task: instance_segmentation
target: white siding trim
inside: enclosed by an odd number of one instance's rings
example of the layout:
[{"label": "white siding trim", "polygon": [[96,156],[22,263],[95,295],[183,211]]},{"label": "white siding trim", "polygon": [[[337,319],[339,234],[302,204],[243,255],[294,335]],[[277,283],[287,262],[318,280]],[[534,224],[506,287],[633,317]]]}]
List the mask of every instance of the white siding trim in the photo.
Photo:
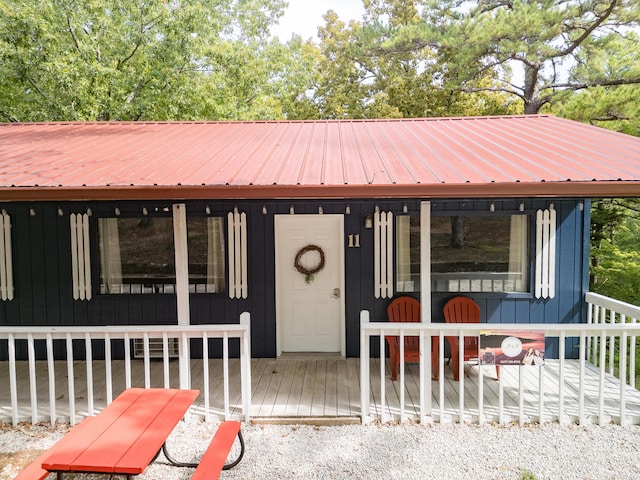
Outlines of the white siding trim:
[{"label": "white siding trim", "polygon": [[538,210],[536,216],[536,261],[535,284],[535,298],[555,298],[555,292],[556,228],[556,212],[552,204],[549,209],[542,210]]},{"label": "white siding trim", "polygon": [[431,202],[424,200],[421,204],[421,210],[420,229],[421,233],[420,246],[420,264],[421,286],[420,292],[421,306],[421,323],[431,323],[431,237]]},{"label": "white siding trim", "polygon": [[83,214],[83,225],[82,232],[84,252],[83,258],[84,264],[83,275],[84,279],[85,299],[90,301],[92,297],[91,268],[90,248],[89,219],[89,214]]},{"label": "white siding trim", "polygon": [[189,289],[188,252],[187,227],[187,213],[185,204],[173,204],[172,206],[174,237],[174,241],[176,284],[177,313],[178,325],[190,325]]},{"label": "white siding trim", "polygon": [[85,214],[70,214],[71,243],[72,274],[73,286],[73,296],[74,300],[90,300],[92,297],[91,272],[90,251],[89,222],[89,216],[86,212]]},{"label": "white siding trim", "polygon": [[247,226],[246,213],[239,213],[236,207],[233,212],[228,212],[228,244],[229,276],[229,298],[248,298],[247,263]]},{"label": "white siding trim", "polygon": [[393,212],[382,212],[377,209],[374,215],[374,293],[376,298],[391,298],[394,292],[393,285]]},{"label": "white siding trim", "polygon": [[0,298],[4,301],[14,299],[13,271],[12,270],[12,254],[11,231],[11,221],[10,217],[4,209],[0,219],[1,226],[0,237]]}]

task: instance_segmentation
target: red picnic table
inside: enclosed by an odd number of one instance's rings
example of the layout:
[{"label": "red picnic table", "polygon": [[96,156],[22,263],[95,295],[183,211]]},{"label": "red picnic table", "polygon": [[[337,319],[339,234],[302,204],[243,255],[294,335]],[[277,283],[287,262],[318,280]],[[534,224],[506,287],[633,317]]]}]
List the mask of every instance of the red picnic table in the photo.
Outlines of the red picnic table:
[{"label": "red picnic table", "polygon": [[95,417],[89,417],[71,430],[42,462],[42,467],[51,472],[57,472],[60,479],[62,473],[100,473],[126,475],[127,476],[141,474],[155,458],[163,447],[169,435],[200,393],[196,390],[158,389],[131,388],[125,391]]}]

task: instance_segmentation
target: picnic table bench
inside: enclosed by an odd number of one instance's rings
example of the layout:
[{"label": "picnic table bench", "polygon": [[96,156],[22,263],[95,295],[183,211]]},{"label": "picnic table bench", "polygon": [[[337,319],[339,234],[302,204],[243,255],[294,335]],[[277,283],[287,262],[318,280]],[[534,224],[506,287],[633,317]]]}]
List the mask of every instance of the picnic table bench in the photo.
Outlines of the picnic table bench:
[{"label": "picnic table bench", "polygon": [[[182,463],[174,460],[166,450],[166,439],[200,393],[196,390],[156,389],[144,389],[134,388],[127,390],[95,417],[88,417],[75,427],[57,443],[25,469],[16,479],[44,479],[50,472],[56,472],[60,480],[65,473],[99,473],[124,475],[128,478],[142,473],[162,450],[169,462],[175,465],[196,468],[193,478],[218,478],[221,470],[238,464],[244,453],[244,442],[240,429],[240,422],[228,421],[221,424],[199,463]],[[237,437],[240,443],[240,451],[234,461],[225,465],[225,461]]]}]

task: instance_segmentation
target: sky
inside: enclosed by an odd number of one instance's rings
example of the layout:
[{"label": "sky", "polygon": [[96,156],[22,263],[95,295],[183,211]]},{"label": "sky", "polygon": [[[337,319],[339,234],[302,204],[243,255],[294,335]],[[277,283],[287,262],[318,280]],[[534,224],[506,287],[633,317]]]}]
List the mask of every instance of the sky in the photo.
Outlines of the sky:
[{"label": "sky", "polygon": [[304,40],[311,38],[317,41],[317,28],[325,23],[321,16],[329,10],[333,10],[339,15],[340,19],[346,22],[352,19],[360,19],[364,11],[362,4],[362,0],[322,0],[318,1],[310,0],[288,0],[289,6],[285,9],[285,14],[280,20],[279,25],[272,27],[272,33],[280,38],[283,42],[289,40],[293,32],[301,35]]}]

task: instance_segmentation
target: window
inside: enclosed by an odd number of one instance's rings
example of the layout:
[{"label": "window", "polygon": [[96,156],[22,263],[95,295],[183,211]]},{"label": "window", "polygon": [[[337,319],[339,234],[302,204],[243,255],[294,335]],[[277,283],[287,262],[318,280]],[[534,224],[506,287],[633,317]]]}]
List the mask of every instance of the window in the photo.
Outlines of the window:
[{"label": "window", "polygon": [[[175,257],[173,219],[166,217],[144,217],[137,218],[100,218],[98,222],[100,257],[100,292],[105,294],[175,293]],[[189,268],[189,288],[191,293],[222,293],[226,292],[225,273],[225,240],[224,219],[220,217],[197,217],[187,219],[187,228]]]},{"label": "window", "polygon": [[432,291],[441,292],[528,292],[530,280],[529,271],[529,228],[530,220],[528,215],[480,215],[476,216],[431,216],[431,267]]},{"label": "window", "polygon": [[416,292],[420,291],[420,216],[396,216],[396,292]]},{"label": "window", "polygon": [[175,293],[175,263],[173,223],[171,218],[145,216],[138,218],[99,218],[98,223],[100,258],[100,293],[107,294]]},{"label": "window", "polygon": [[200,218],[187,218],[187,224],[189,267],[189,281],[191,293],[224,293],[226,289],[225,274],[225,240],[224,219],[220,217],[205,217]]},{"label": "window", "polygon": [[[494,214],[467,216],[431,216],[431,288],[433,292],[496,292],[509,293],[530,291],[530,274],[529,235],[530,215],[500,215]],[[395,245],[396,249],[395,270],[396,292],[420,292],[420,216],[396,216],[395,229]]]}]

